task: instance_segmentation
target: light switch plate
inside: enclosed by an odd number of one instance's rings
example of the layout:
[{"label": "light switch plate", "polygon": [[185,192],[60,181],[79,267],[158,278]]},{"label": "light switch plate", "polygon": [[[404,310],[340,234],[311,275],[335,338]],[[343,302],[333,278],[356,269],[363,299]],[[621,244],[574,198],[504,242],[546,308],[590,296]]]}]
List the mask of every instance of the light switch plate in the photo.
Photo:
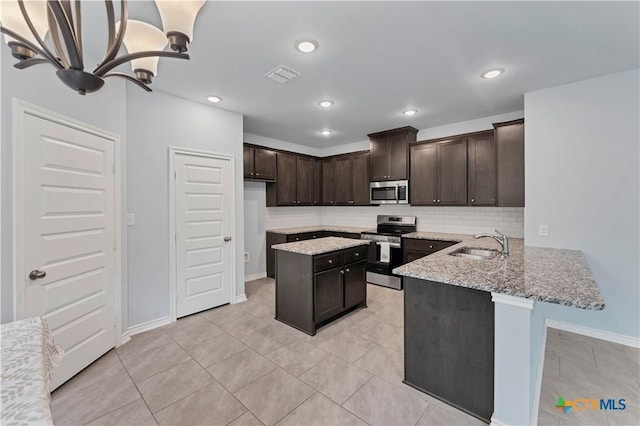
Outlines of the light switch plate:
[{"label": "light switch plate", "polygon": [[244,261],[245,263],[250,261],[250,256],[249,252],[244,252]]},{"label": "light switch plate", "polygon": [[129,213],[127,216],[127,224],[128,226],[132,226],[135,225],[135,214]]}]

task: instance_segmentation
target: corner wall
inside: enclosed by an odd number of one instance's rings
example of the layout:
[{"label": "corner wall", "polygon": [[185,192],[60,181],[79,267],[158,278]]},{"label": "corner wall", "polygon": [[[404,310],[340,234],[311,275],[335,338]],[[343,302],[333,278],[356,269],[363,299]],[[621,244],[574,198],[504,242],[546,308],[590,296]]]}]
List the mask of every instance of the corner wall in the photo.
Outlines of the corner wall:
[{"label": "corner wall", "polygon": [[[532,339],[531,376],[533,384],[539,359],[545,318],[549,318],[639,339],[640,277],[638,268],[640,255],[639,202],[640,70],[636,69],[525,94],[525,179],[526,188],[525,239],[528,245],[582,250],[605,301],[605,310],[589,311],[536,301],[532,324]],[[548,225],[549,237],[539,237],[537,231],[540,224]]]},{"label": "corner wall", "polygon": [[[9,49],[4,46],[0,48],[1,135],[2,144],[0,148],[1,170],[1,208],[0,212],[1,232],[1,261],[0,266],[1,298],[1,323],[14,321],[14,297],[13,286],[18,280],[13,274],[14,253],[12,244],[13,234],[13,119],[13,105],[14,99],[22,100],[53,112],[96,127],[120,136],[122,176],[122,200],[123,215],[126,210],[126,129],[125,82],[110,78],[99,92],[81,96],[64,85],[57,77],[54,68],[48,65],[38,65],[25,70],[19,70],[13,67],[15,60],[11,57]],[[123,332],[127,327],[127,296],[126,227],[121,230],[122,246],[122,288]],[[94,59],[89,58],[86,63],[93,63]]]},{"label": "corner wall", "polygon": [[127,139],[132,142],[128,145],[128,212],[136,214],[136,225],[129,228],[129,327],[169,316],[169,247],[168,150],[170,146],[197,149],[234,156],[236,160],[235,172],[236,188],[236,233],[233,237],[236,242],[236,288],[239,295],[244,293],[244,221],[240,219],[244,216],[242,156],[242,115],[225,111],[209,106],[158,92],[147,93],[132,87],[127,89]]}]

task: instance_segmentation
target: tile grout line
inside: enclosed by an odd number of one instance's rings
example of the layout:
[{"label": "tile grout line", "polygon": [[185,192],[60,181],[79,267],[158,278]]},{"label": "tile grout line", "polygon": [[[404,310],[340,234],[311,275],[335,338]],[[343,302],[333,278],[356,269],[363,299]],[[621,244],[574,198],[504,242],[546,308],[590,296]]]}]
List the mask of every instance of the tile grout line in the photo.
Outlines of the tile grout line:
[{"label": "tile grout line", "polygon": [[[318,393],[317,389],[316,391],[303,401],[292,409],[286,413],[280,418],[278,420],[274,422],[274,426],[276,425],[291,413],[294,411],[306,402],[313,397],[318,394]],[[292,375],[292,377],[296,377],[294,376]]]},{"label": "tile grout line", "polygon": [[153,419],[156,424],[158,423],[155,417],[153,412],[144,398],[137,385],[131,376],[127,368],[125,367],[119,354],[115,353],[118,357],[118,358],[122,364],[125,371],[129,377],[130,380],[136,389],[137,393],[141,396],[140,397],[147,408]]},{"label": "tile grout line", "polygon": [[348,398],[339,406],[341,407],[364,422],[365,423],[369,425],[370,423],[363,419],[357,414],[353,412],[346,407],[344,405],[361,389],[375,377],[373,374],[366,382],[362,385]]}]

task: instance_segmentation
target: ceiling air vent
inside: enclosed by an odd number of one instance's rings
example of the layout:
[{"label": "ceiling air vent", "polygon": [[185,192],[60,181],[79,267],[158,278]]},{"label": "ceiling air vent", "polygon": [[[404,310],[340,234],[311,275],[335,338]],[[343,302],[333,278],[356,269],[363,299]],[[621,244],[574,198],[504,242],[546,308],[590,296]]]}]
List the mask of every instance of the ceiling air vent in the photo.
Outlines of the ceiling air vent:
[{"label": "ceiling air vent", "polygon": [[281,65],[265,74],[265,76],[280,83],[285,83],[297,77],[300,73],[284,65]]}]

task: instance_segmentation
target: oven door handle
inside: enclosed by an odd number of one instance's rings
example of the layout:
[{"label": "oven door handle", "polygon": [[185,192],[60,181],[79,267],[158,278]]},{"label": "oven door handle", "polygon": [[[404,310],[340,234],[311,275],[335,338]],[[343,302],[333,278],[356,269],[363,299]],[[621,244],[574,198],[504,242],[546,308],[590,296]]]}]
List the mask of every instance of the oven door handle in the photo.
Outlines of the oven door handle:
[{"label": "oven door handle", "polygon": [[[401,248],[401,244],[399,243],[389,243],[389,246],[392,248]],[[380,246],[382,243],[383,242],[377,241],[376,240],[376,244]]]}]

